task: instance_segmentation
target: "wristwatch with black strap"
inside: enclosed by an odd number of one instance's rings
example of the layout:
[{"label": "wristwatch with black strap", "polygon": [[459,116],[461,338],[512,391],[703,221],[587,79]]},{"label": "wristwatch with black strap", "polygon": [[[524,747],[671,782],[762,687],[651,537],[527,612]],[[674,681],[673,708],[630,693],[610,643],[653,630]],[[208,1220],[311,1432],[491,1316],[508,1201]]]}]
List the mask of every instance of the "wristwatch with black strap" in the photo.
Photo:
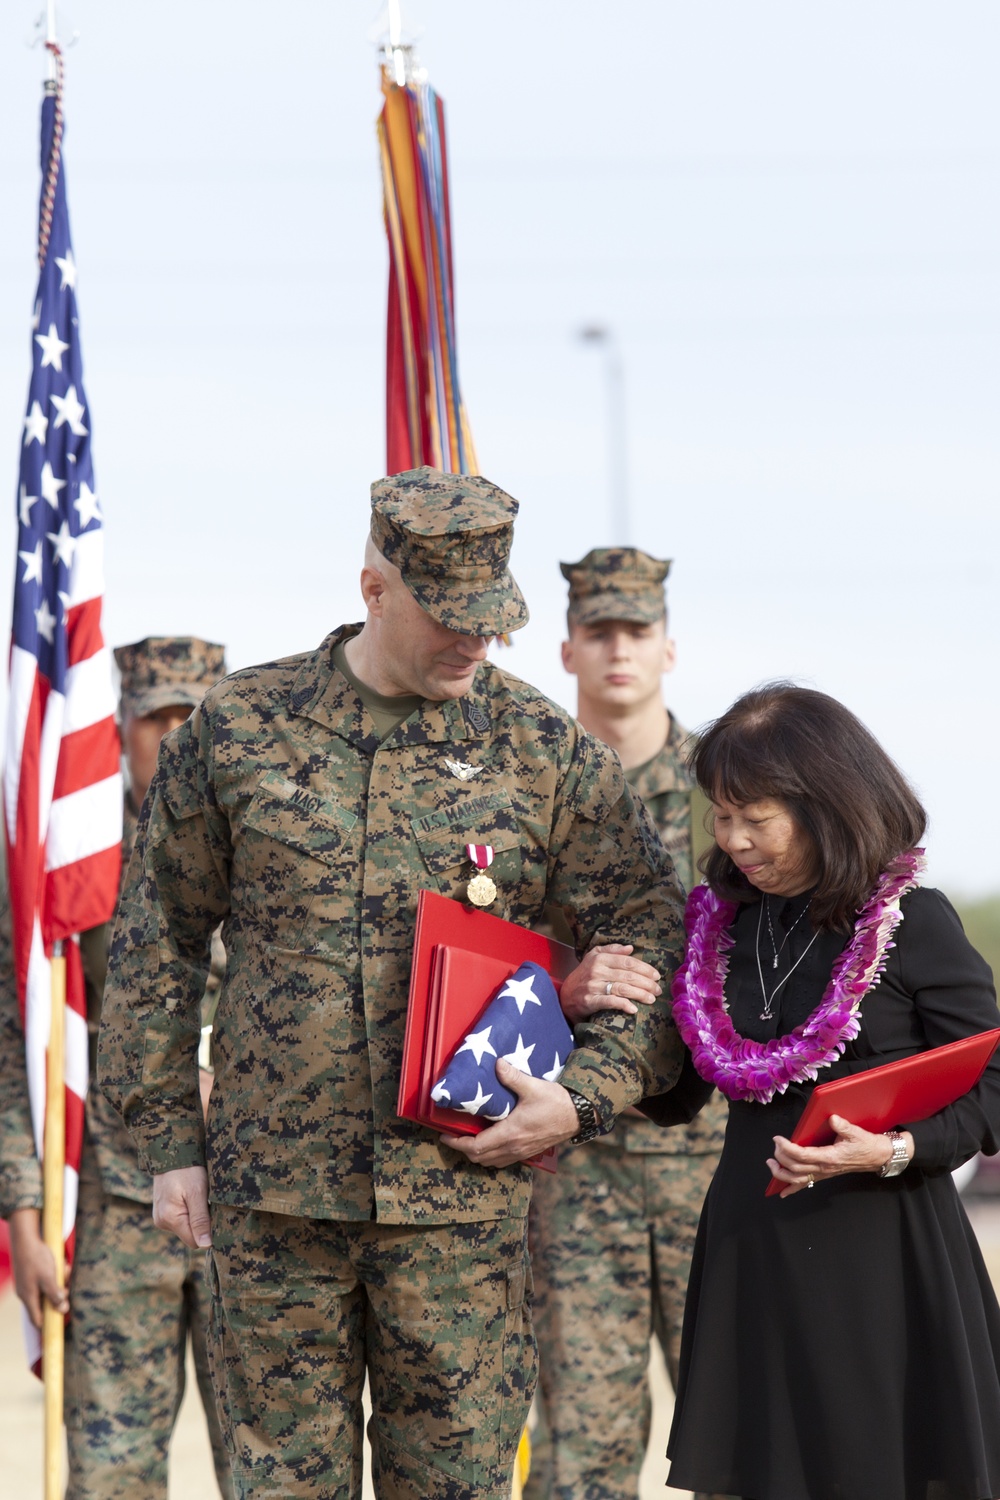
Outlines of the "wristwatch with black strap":
[{"label": "wristwatch with black strap", "polygon": [[570,1088],[566,1088],[577,1112],[579,1127],[577,1134],[571,1138],[569,1144],[581,1144],[594,1139],[603,1133],[601,1122],[591,1101]]}]

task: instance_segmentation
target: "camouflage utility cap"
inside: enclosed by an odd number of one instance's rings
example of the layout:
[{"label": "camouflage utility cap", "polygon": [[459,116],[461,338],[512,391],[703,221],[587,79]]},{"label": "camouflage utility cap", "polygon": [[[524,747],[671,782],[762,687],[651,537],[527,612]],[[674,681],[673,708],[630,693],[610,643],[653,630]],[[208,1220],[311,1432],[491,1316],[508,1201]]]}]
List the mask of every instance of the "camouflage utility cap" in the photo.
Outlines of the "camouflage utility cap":
[{"label": "camouflage utility cap", "polygon": [[399,569],[407,589],[430,616],[451,629],[468,636],[490,636],[519,629],[528,621],[528,609],[508,566],[517,502],[495,485],[479,476],[449,474],[426,466],[375,481],[371,489],[371,538],[382,555]]},{"label": "camouflage utility cap", "polygon": [[120,692],[120,710],[122,717],[143,717],[170,706],[185,705],[193,708],[200,703],[208,689],[226,674],[224,646],[193,637],[149,637],[141,641],[116,648],[113,655],[121,673]]},{"label": "camouflage utility cap", "polygon": [[635,548],[598,548],[592,550],[578,563],[560,563],[561,573],[569,582],[569,614],[574,624],[590,624],[609,620],[651,624],[664,617],[666,606],[664,582],[671,566],[670,560],[658,560]]}]

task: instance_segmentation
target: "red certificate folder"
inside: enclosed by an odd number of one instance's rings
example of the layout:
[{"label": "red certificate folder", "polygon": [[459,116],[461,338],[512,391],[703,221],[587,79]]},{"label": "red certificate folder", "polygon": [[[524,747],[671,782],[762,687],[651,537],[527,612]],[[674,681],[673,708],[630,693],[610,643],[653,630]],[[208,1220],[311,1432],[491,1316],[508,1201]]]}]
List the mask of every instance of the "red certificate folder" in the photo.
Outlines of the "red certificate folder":
[{"label": "red certificate folder", "polygon": [[397,1104],[398,1115],[442,1131],[475,1134],[488,1126],[488,1121],[437,1105],[429,1095],[449,1058],[501,984],[525,961],[534,961],[547,969],[557,986],[578,963],[573,949],[562,944],[433,892],[421,891],[419,896],[402,1067]]},{"label": "red certificate folder", "polygon": [[[1000,1027],[936,1048],[821,1085],[814,1090],[791,1137],[794,1143],[807,1146],[831,1144],[836,1138],[828,1120],[834,1113],[866,1130],[877,1133],[926,1119],[964,1095],[978,1083],[1000,1039]],[[787,1184],[773,1178],[766,1191],[768,1196],[780,1193]]]}]

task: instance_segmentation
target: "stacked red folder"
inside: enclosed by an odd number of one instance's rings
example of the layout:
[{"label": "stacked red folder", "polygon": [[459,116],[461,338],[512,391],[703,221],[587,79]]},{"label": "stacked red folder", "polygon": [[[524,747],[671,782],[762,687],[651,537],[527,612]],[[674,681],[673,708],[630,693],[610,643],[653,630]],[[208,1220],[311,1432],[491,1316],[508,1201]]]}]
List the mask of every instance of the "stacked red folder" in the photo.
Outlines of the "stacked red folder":
[{"label": "stacked red folder", "polygon": [[[794,1143],[806,1146],[830,1145],[836,1138],[828,1119],[835,1114],[870,1132],[882,1132],[926,1119],[964,1095],[979,1081],[1000,1039],[1000,1027],[967,1038],[818,1086],[813,1092],[791,1138]],[[773,1178],[766,1191],[768,1196],[780,1193],[787,1184]]]},{"label": "stacked red folder", "polygon": [[[432,892],[422,890],[419,894],[402,1068],[397,1104],[398,1115],[441,1131],[477,1134],[490,1123],[466,1112],[441,1107],[429,1096],[436,1080],[497,989],[527,960],[540,964],[550,973],[558,991],[561,980],[577,965],[576,955],[570,947]],[[548,1152],[534,1163],[552,1169],[555,1152]]]}]

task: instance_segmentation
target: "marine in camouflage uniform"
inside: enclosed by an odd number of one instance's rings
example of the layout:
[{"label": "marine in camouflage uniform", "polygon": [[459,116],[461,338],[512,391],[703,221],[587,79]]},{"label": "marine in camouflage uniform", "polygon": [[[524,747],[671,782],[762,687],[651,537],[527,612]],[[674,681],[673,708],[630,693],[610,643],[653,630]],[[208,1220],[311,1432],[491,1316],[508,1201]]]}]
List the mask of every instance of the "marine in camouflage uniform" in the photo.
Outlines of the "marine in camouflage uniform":
[{"label": "marine in camouflage uniform", "polygon": [[[95,1085],[87,1096],[66,1343],[65,1398],[70,1500],[166,1500],[168,1446],[184,1390],[186,1348],[190,1338],[221,1494],[232,1496],[228,1459],[216,1407],[207,1356],[207,1301],[201,1257],[155,1227],[151,1218],[152,1182],[123,1123]],[[194,638],[151,638],[115,651],[121,674],[120,712],[124,745],[134,784],[125,797],[122,868],[128,867],[138,820],[135,792],[142,791],[143,745],[154,746],[166,728],[181,721],[225,670],[223,648]],[[32,1137],[22,1031],[10,952],[10,925],[4,888],[2,971],[0,975],[0,1213],[29,1209],[35,1223],[42,1199],[41,1175]],[[96,1081],[97,1040],[111,923],[80,935],[91,1042],[91,1081]],[[208,1012],[219,986],[224,958],[217,949],[204,996]]]},{"label": "marine in camouflage uniform", "polygon": [[[663,1129],[630,1110],[609,1133],[590,1143],[562,1149],[556,1175],[538,1178],[530,1212],[536,1328],[540,1358],[539,1421],[526,1496],[559,1500],[622,1500],[635,1496],[649,1438],[651,1409],[647,1372],[650,1332],[659,1338],[672,1379],[676,1379],[684,1301],[700,1210],[722,1147],[728,1106],[718,1093],[691,1124]],[[665,581],[670,565],[635,549],[595,549],[579,563],[561,565],[570,586],[568,664],[579,675],[581,719],[610,740],[626,709],[639,729],[663,741],[652,757],[624,773],[633,792],[644,800],[686,889],[695,879],[693,834],[705,848],[704,805],[684,760],[686,733],[662,704],[661,673],[673,664],[673,647],[666,634]],[[590,632],[594,653],[588,663],[580,646],[581,632]],[[625,645],[613,644],[618,626]]]},{"label": "marine in camouflage uniform", "polygon": [[[101,1040],[101,1083],[135,1135],[144,1164],[157,1175],[157,1216],[193,1242],[208,1240],[205,1161],[211,1198],[212,1356],[239,1496],[358,1497],[361,1493],[361,1387],[371,1381],[373,1476],[379,1500],[504,1500],[536,1376],[525,1224],[533,1172],[518,1159],[525,1119],[559,1120],[546,1139],[567,1139],[592,1110],[599,1125],[676,1080],[682,1050],[666,1002],[636,1017],[604,1012],[576,1030],[578,1043],[559,1084],[525,1079],[520,1107],[477,1138],[512,1163],[488,1168],[396,1112],[418,891],[423,887],[462,902],[472,871],[465,845],[493,846],[494,914],[528,927],[552,900],[564,908],[578,949],[628,936],[665,973],[675,967],[682,945],[680,894],[651,822],[631,796],[616,758],[538,692],[484,660],[489,637],[522,626],[528,613],[507,567],[516,502],[485,480],[423,469],[376,482],[362,585],[367,621],[337,629],[314,651],[232,675],[162,747],[116,929]],[[197,1101],[195,1048],[209,932],[220,920],[229,963],[216,1018],[214,1091],[206,1130]]]}]

